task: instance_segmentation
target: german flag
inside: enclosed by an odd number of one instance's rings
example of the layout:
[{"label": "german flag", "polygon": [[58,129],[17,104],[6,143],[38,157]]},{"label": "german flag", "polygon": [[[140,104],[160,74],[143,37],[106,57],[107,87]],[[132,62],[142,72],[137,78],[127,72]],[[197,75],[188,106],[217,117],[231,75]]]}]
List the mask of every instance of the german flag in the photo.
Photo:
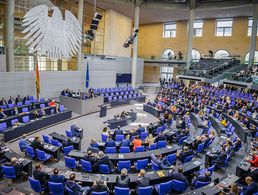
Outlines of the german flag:
[{"label": "german flag", "polygon": [[35,74],[36,78],[36,87],[37,99],[39,99],[40,89],[40,82],[39,71],[37,57],[34,58],[36,58],[35,61],[35,72],[36,76]]}]

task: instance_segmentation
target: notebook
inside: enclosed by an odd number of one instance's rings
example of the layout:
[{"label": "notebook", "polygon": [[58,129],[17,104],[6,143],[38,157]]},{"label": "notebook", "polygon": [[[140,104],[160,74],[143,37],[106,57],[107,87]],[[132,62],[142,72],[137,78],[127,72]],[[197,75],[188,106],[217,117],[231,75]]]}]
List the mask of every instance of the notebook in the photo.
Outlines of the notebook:
[{"label": "notebook", "polygon": [[159,177],[165,177],[165,174],[163,170],[160,170],[156,172]]}]

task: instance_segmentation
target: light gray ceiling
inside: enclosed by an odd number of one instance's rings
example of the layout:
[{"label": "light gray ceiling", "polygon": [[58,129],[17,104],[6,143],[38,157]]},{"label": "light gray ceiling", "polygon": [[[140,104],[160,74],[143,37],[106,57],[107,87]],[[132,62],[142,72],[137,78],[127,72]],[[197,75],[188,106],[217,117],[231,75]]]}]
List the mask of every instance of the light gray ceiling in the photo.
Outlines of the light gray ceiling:
[{"label": "light gray ceiling", "polygon": [[[140,10],[140,24],[156,23],[163,22],[175,21],[180,20],[187,20],[189,15],[188,8],[187,4],[189,0],[143,0]],[[251,0],[196,0],[196,19],[215,18],[229,17],[246,16],[252,16],[252,7]],[[133,6],[131,0],[96,0],[97,6],[105,10],[112,9],[132,18],[133,14]],[[94,0],[87,0],[85,1],[91,4],[94,4]]]}]

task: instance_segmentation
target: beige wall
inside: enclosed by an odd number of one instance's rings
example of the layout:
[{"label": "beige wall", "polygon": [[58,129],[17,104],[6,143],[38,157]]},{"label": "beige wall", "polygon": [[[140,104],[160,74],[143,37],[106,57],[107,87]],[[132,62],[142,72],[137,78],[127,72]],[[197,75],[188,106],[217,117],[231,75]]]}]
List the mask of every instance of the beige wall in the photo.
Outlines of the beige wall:
[{"label": "beige wall", "polygon": [[119,56],[126,57],[130,57],[131,55],[131,51],[130,47],[128,48],[124,48],[123,45],[127,38],[130,36],[132,27],[132,20],[128,17],[121,14],[113,10],[107,10],[105,13],[105,27],[104,48],[104,54],[107,55]]},{"label": "beige wall", "polygon": [[160,67],[158,66],[144,66],[144,82],[151,83],[155,83],[159,82],[160,74]]},{"label": "beige wall", "polygon": [[[241,55],[243,59],[247,53],[249,49],[250,39],[247,35],[248,19],[247,17],[237,17],[233,19],[233,25],[232,36],[228,37],[215,37],[216,19],[205,19],[203,25],[203,33],[202,37],[193,37],[193,48],[197,49],[202,54],[208,54],[208,50],[213,50],[215,54],[216,50],[225,49],[231,54],[234,55]],[[187,21],[177,21],[176,38],[163,38],[163,23],[157,23],[144,25],[140,25],[139,38],[139,45],[138,43],[139,52],[138,53],[140,57],[148,57],[155,56],[155,58],[160,58],[162,54],[165,49],[170,48],[177,54],[180,49],[183,53],[185,58],[187,54]],[[255,48],[258,50],[258,43]]]}]

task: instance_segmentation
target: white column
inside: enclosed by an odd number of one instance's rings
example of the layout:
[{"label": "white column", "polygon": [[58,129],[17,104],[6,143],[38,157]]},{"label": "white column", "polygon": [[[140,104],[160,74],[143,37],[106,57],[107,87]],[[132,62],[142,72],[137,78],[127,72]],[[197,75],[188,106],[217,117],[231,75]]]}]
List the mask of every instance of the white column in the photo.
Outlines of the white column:
[{"label": "white column", "polygon": [[194,30],[194,26],[193,28],[194,23],[195,13],[195,9],[190,8],[189,14],[189,18],[188,33],[188,40],[187,61],[187,70],[189,70],[191,64],[192,58],[192,41]]},{"label": "white column", "polygon": [[81,24],[82,30],[82,39],[81,50],[78,51],[77,60],[77,70],[82,70],[83,53],[84,35],[83,28],[83,24],[84,8],[84,0],[79,0],[78,7],[78,19],[80,26]]},{"label": "white column", "polygon": [[13,72],[15,71],[14,62],[14,0],[8,0],[7,11],[7,15],[6,30],[7,36],[6,43],[6,49],[7,53],[6,57],[7,65],[7,71],[9,72]]},{"label": "white column", "polygon": [[249,59],[248,66],[251,66],[253,64],[255,55],[256,47],[257,30],[257,26],[258,14],[258,4],[254,4],[256,5],[253,5],[253,14],[252,31],[250,43],[249,55]]},{"label": "white column", "polygon": [[[132,68],[132,87],[135,87],[136,85],[137,64],[138,50],[138,37],[137,35],[135,39],[134,40],[133,47],[133,51]],[[134,29],[139,29],[139,16],[140,8],[138,2],[136,2],[135,6],[134,15],[135,13],[134,18]]]}]

